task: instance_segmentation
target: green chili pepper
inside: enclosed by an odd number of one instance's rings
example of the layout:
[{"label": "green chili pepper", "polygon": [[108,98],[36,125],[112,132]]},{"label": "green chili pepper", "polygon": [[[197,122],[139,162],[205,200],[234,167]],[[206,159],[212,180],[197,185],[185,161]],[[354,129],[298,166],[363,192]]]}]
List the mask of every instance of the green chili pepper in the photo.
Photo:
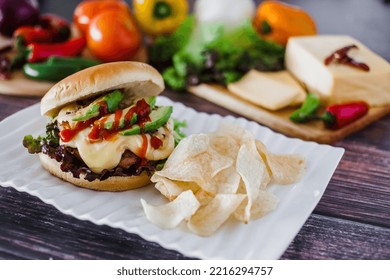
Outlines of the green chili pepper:
[{"label": "green chili pepper", "polygon": [[108,111],[111,113],[115,112],[123,98],[123,94],[118,90],[116,90],[107,95],[102,99],[107,103]]},{"label": "green chili pepper", "polygon": [[300,108],[292,113],[290,117],[290,118],[293,122],[300,123],[308,121],[314,118],[316,118],[315,114],[318,109],[320,106],[320,100],[318,96],[312,93],[309,93],[306,98],[306,99]]},{"label": "green chili pepper", "polygon": [[48,58],[47,63],[47,64],[52,65],[56,65],[60,64],[65,65],[85,67],[90,67],[99,64],[99,62],[95,60],[88,59],[80,57],[66,57],[56,56],[52,56]]},{"label": "green chili pepper", "polygon": [[[107,107],[108,111],[108,113],[114,113],[117,108],[118,108],[120,103],[124,97],[120,90],[116,90],[106,95],[100,100],[97,103],[93,104],[93,103],[88,106],[86,112],[72,119],[74,121],[86,121],[93,118],[101,116],[101,108]],[[105,122],[106,126],[107,122]]]},{"label": "green chili pepper", "polygon": [[41,63],[28,63],[23,66],[23,71],[26,76],[32,79],[50,81],[55,82],[60,80],[74,73],[86,68],[99,64],[100,62],[83,58],[51,57],[45,62]]},{"label": "green chili pepper", "polygon": [[81,69],[76,67],[67,65],[61,65],[51,66],[45,63],[28,63],[23,66],[23,73],[28,77],[32,79],[38,80],[42,80],[55,82],[60,80],[76,72]]}]

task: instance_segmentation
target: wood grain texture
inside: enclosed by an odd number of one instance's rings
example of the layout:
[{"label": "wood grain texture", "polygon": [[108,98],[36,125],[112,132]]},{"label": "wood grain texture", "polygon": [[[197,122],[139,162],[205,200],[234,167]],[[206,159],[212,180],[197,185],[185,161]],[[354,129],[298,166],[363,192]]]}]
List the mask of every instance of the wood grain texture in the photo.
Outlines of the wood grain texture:
[{"label": "wood grain texture", "polygon": [[346,150],[342,159],[326,190],[324,195],[316,209],[316,212],[336,217],[353,220],[390,228],[390,202],[389,198],[390,188],[390,151],[384,151],[368,145],[360,145],[353,143],[345,146]]},{"label": "wood grain texture", "polygon": [[[1,188],[0,193],[0,200],[5,203],[0,206],[0,222],[2,226],[0,230],[0,259],[145,259],[189,259],[174,251],[164,249],[157,244],[146,241],[136,235],[105,226],[99,226],[86,221],[80,221],[72,217],[61,213],[51,206],[43,203],[38,199],[27,194],[18,192],[10,188]],[[357,222],[314,214],[308,220],[282,257],[282,259],[388,259],[390,255],[390,229]],[[16,207],[18,211],[10,210],[12,206]]]},{"label": "wood grain texture", "polygon": [[287,108],[276,111],[271,111],[258,106],[235,95],[223,86],[211,84],[202,84],[188,89],[191,93],[216,104],[226,108],[229,110],[242,115],[263,125],[267,126],[276,131],[291,137],[296,137],[308,141],[312,141],[329,144],[338,141],[355,132],[360,130],[365,127],[390,113],[390,106],[371,108],[367,114],[345,127],[335,130],[326,129],[320,120],[310,122],[302,124],[296,124],[289,119],[290,116],[297,108]]},{"label": "wood grain texture", "polygon": [[315,214],[310,217],[299,233],[284,254],[281,259],[313,259],[314,254],[316,259],[381,259],[388,260],[390,257],[390,229],[355,222],[346,220],[333,218]]},{"label": "wood grain texture", "polygon": [[1,81],[0,86],[0,94],[15,96],[35,96],[42,97],[54,84],[54,83],[38,81],[32,80],[25,77],[22,72],[13,72],[11,79],[3,81]]},{"label": "wood grain texture", "polygon": [[0,188],[0,258],[25,259],[141,259],[176,259],[185,257],[176,252],[164,249],[156,243],[146,241],[134,234],[130,234],[119,229],[111,228],[107,226],[99,226],[87,221],[81,221],[57,211],[53,206],[45,204],[37,198],[25,193],[18,192],[11,188]]}]

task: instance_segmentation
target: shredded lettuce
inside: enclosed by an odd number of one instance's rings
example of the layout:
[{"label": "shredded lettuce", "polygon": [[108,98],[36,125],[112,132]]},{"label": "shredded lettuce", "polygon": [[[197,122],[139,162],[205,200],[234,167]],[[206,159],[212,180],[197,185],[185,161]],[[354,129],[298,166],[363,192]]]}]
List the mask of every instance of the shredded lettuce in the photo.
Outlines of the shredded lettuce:
[{"label": "shredded lettuce", "polygon": [[46,125],[46,135],[44,136],[39,136],[35,138],[31,135],[28,135],[24,136],[23,141],[23,146],[28,149],[28,152],[32,154],[36,153],[40,153],[42,150],[43,145],[47,145],[51,147],[57,147],[59,144],[59,135],[58,137],[59,130],[57,125],[56,122],[51,122]]},{"label": "shredded lettuce", "polygon": [[[197,83],[208,82],[216,82],[222,84],[227,84],[239,80],[245,73],[251,69],[257,69],[261,71],[272,71],[284,69],[284,55],[285,51],[284,47],[275,43],[261,39],[254,28],[250,21],[246,21],[239,27],[233,30],[227,31],[221,24],[211,23],[197,23],[193,17],[189,17],[181,27],[171,36],[158,37],[155,44],[152,47],[151,62],[154,63],[164,62],[166,67],[163,73],[164,80],[168,86],[176,90],[184,90],[195,75]],[[159,59],[154,58],[158,53]]]},{"label": "shredded lettuce", "polygon": [[195,26],[195,18],[192,16],[188,16],[184,22],[180,26],[172,35],[166,36],[165,35],[157,37],[151,46],[149,47],[148,52],[150,62],[154,65],[159,65],[164,64],[168,62],[172,59],[173,55],[182,49],[187,45],[191,35]]}]

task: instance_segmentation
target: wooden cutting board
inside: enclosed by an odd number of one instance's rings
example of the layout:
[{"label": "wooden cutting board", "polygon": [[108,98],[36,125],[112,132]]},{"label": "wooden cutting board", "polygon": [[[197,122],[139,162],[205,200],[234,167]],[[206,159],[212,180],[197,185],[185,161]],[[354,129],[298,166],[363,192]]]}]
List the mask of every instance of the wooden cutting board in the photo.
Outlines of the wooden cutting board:
[{"label": "wooden cutting board", "polygon": [[[21,71],[13,71],[10,78],[11,79],[3,80],[0,79],[0,94],[8,95],[21,96],[42,96],[56,83],[43,81],[38,81],[27,78]],[[147,60],[146,48],[143,46],[135,56],[134,59],[136,61],[146,62]],[[0,48],[6,45],[13,44],[12,40],[4,37],[0,36]],[[91,53],[86,49],[81,55],[86,58],[95,59]],[[6,55],[11,58],[16,54],[11,52]]]},{"label": "wooden cutting board", "polygon": [[198,86],[188,88],[189,92],[243,116],[249,119],[251,119],[272,129],[291,137],[295,137],[310,141],[314,141],[320,143],[329,144],[337,141],[359,130],[390,113],[390,106],[374,108],[369,109],[368,114],[347,126],[337,130],[332,130],[325,128],[322,121],[313,121],[303,124],[297,124],[291,121],[289,117],[296,108],[289,108],[277,111],[270,111],[262,108],[240,98],[228,91],[225,87],[217,85],[202,84]]}]

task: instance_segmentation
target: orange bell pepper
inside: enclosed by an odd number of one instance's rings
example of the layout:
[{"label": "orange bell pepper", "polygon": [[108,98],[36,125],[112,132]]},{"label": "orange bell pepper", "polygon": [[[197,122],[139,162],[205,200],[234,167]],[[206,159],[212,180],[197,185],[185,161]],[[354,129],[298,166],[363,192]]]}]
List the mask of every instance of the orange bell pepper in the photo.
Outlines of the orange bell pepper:
[{"label": "orange bell pepper", "polygon": [[258,6],[253,24],[259,34],[262,38],[276,42],[282,45],[286,45],[289,37],[294,36],[313,35],[317,34],[316,25],[314,20],[307,12],[300,8],[274,1],[264,1]]}]

